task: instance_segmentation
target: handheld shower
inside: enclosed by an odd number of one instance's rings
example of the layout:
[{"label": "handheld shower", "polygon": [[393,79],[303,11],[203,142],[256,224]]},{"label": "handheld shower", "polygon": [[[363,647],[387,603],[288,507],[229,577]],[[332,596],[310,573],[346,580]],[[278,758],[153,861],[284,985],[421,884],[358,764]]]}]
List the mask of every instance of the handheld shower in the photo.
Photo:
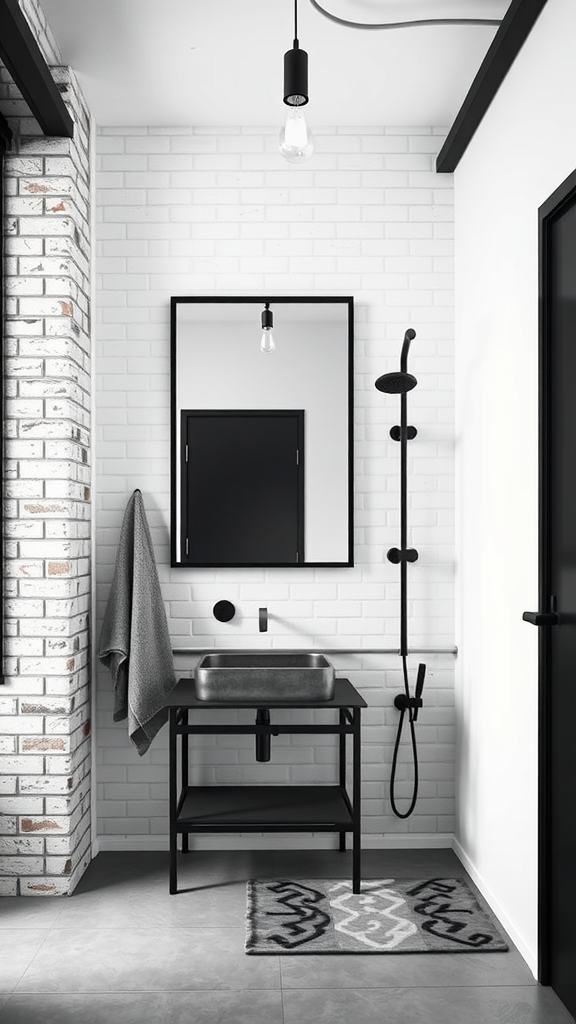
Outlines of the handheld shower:
[{"label": "handheld shower", "polygon": [[[386,555],[390,562],[400,565],[400,654],[402,659],[404,691],[395,698],[395,707],[401,712],[393,756],[390,785],[390,800],[393,811],[400,818],[408,818],[416,805],[418,791],[418,764],[415,728],[419,708],[423,705],[422,696],[426,670],[425,664],[419,664],[415,695],[411,696],[407,663],[408,647],[407,624],[407,563],[417,561],[418,553],[416,549],[407,547],[407,442],[418,434],[415,428],[407,425],[407,393],[417,385],[417,379],[407,371],[408,354],[412,340],[416,337],[416,332],[411,327],[405,332],[400,361],[400,370],[382,375],[375,381],[375,387],[385,394],[399,394],[401,398],[401,423],[390,430],[391,437],[400,442],[400,548],[391,548]],[[395,800],[395,782],[399,747],[406,712],[408,712],[412,744],[414,768],[414,786],[412,799],[408,811],[404,813],[398,811]]]}]

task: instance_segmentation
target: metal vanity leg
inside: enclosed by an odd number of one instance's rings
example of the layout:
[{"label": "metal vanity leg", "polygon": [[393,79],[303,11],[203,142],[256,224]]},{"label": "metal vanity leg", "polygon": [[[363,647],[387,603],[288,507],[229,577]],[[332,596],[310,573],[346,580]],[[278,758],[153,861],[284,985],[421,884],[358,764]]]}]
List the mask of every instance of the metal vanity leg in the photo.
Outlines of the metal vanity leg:
[{"label": "metal vanity leg", "polygon": [[353,708],[353,715],[353,893],[359,893],[361,881],[361,757],[360,708]]},{"label": "metal vanity leg", "polygon": [[[339,709],[339,723],[340,727],[339,740],[339,783],[341,790],[345,790],[346,786],[346,733],[343,731],[346,724],[346,717],[344,709]],[[340,852],[346,851],[346,832],[344,831],[339,833],[339,848]]]},{"label": "metal vanity leg", "polygon": [[172,707],[169,712],[169,859],[169,893],[174,895],[177,891],[177,833],[176,829],[177,803],[177,772],[176,768],[177,750],[177,735],[176,731],[178,708]]},{"label": "metal vanity leg", "polygon": [[[189,782],[189,736],[186,732],[181,735],[181,771],[182,787],[183,791],[188,788]],[[182,853],[189,853],[189,833],[182,833]],[[187,708],[182,714],[182,726],[188,726],[189,722],[189,713]]]}]

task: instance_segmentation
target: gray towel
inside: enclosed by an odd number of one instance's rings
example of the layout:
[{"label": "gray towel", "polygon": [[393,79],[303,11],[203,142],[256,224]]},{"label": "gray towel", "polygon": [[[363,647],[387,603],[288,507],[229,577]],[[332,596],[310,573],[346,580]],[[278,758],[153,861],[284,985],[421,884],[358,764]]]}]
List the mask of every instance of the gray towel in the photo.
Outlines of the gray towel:
[{"label": "gray towel", "polygon": [[122,525],[113,579],[102,627],[98,652],[100,661],[110,669],[115,691],[114,722],[128,718],[128,733],[141,756],[146,752],[156,734],[169,717],[164,703],[176,682],[165,610],[160,588],[152,543],[141,493],[136,489],[128,501]]}]

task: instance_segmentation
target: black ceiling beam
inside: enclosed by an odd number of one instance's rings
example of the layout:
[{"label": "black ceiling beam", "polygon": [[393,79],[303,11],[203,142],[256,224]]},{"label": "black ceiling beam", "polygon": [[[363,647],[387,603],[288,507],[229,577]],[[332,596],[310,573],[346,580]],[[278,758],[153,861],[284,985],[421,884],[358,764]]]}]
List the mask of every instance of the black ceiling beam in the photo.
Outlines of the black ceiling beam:
[{"label": "black ceiling beam", "polygon": [[12,138],[12,133],[7,121],[0,112],[0,139],[4,144],[5,148],[10,145]]},{"label": "black ceiling beam", "polygon": [[5,65],[41,127],[46,136],[73,137],[74,123],[29,25],[19,6],[18,0],[0,0],[0,57]]},{"label": "black ceiling beam", "polygon": [[454,171],[536,21],[547,0],[512,0],[508,9],[441,149],[436,160],[436,171],[440,173],[450,173]]}]

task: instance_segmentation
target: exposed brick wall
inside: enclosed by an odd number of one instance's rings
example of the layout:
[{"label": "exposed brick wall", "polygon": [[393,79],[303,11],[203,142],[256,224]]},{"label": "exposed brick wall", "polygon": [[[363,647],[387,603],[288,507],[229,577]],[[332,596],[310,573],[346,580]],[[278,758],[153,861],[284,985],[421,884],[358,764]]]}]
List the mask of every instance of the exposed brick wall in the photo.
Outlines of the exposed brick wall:
[{"label": "exposed brick wall", "polygon": [[[75,122],[74,140],[44,137],[6,70],[0,66],[0,106],[14,133],[14,144],[5,161],[7,199],[5,225],[6,314],[5,329],[6,418],[5,429],[5,684],[0,693],[0,893],[56,895],[72,892],[90,857],[90,712],[89,695],[90,511],[90,170],[88,113],[72,72],[58,65],[52,71]],[[22,5],[49,64],[61,61],[38,4],[28,0]]]},{"label": "exposed brick wall", "polygon": [[[174,647],[398,647],[399,605],[398,567],[386,562],[386,551],[399,543],[398,488],[399,452],[388,431],[398,420],[400,403],[375,391],[374,379],[398,365],[404,330],[411,325],[417,332],[409,363],[420,384],[410,395],[410,420],[419,431],[409,450],[410,542],[420,550],[419,562],[410,566],[410,644],[436,647],[453,645],[453,411],[452,180],[433,169],[444,131],[430,128],[317,129],[315,156],[301,167],[286,164],[277,153],[277,132],[260,128],[164,129],[101,128],[98,139],[98,239],[97,524],[98,631],[112,576],[122,515],[131,490],[141,487],[150,523]],[[355,436],[356,533],[354,569],[192,570],[169,568],[169,295],[298,294],[354,294],[356,315]],[[408,832],[407,843],[429,833],[450,834],[453,829],[453,657],[428,655],[426,706],[418,722],[421,787],[417,813],[401,822],[389,811],[388,784],[398,714],[392,700],[402,686],[398,655],[333,655],[338,673],[347,675],[369,701],[363,732],[363,830],[373,846]],[[97,699],[98,833],[101,846],[167,844],[167,730],[160,733],[142,760],[127,738],[126,723],[112,723],[113,700],[108,672],[99,670]],[[272,758],[269,764],[255,764],[253,737],[213,736],[195,739],[191,765],[193,781],[204,784],[334,782],[336,745],[333,737],[282,736],[272,740]],[[234,601],[240,614],[228,624],[212,617],[213,603],[222,597]],[[409,751],[404,747],[399,773],[400,794],[411,793]],[[265,637],[258,632],[258,605],[268,605],[271,626]],[[178,674],[189,674],[195,659],[178,657]],[[265,837],[262,842],[289,842],[288,837]],[[246,836],[245,846],[260,843],[259,837]]]}]

